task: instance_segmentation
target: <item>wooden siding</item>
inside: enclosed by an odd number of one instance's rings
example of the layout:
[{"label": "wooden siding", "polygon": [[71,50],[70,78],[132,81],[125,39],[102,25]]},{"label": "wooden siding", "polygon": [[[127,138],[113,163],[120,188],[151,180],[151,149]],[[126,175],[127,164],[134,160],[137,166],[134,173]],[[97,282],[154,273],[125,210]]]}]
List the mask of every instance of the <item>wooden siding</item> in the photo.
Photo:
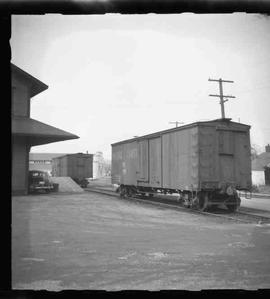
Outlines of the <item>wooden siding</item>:
[{"label": "wooden siding", "polygon": [[139,168],[137,173],[138,181],[147,182],[149,181],[149,169],[148,165],[149,161],[148,162],[149,154],[149,141],[147,140],[141,140],[137,143],[139,143]]},{"label": "wooden siding", "polygon": [[215,126],[202,126],[199,128],[200,160],[200,182],[203,187],[213,184],[218,187],[230,183],[239,188],[249,188],[251,185],[251,170],[250,149],[249,128],[236,123],[222,123]]},{"label": "wooden siding", "polygon": [[153,187],[162,187],[162,163],[161,142],[161,137],[157,137],[159,138],[155,138],[149,139],[149,185]]},{"label": "wooden siding", "polygon": [[163,188],[184,189],[190,189],[194,187],[198,187],[198,127],[194,127],[188,129],[165,134],[163,136]]},{"label": "wooden siding", "polygon": [[30,117],[30,102],[29,89],[28,85],[25,85],[17,80],[15,77],[12,82],[12,115],[15,116],[19,116]]},{"label": "wooden siding", "polygon": [[252,183],[251,162],[251,158],[250,137],[248,130],[246,133],[234,133],[235,145],[235,170],[236,180],[237,184],[243,188],[247,188],[251,187]]},{"label": "wooden siding", "polygon": [[57,157],[52,159],[52,172],[53,176],[66,176],[80,179],[93,177],[93,155],[85,154],[81,155],[79,154],[76,154],[72,155],[68,155],[61,157]]},{"label": "wooden siding", "polygon": [[123,145],[122,149],[123,149],[122,173],[122,182],[125,184],[129,185],[136,184],[138,178],[137,177],[139,168],[138,165],[138,144],[136,141]]},{"label": "wooden siding", "polygon": [[198,139],[199,147],[198,149],[199,153],[199,176],[200,182],[206,182],[211,185],[216,184],[219,179],[219,169],[220,169],[218,156],[217,155],[217,150],[218,142],[217,137],[216,128],[212,126],[206,126],[202,127],[199,127],[199,135]]},{"label": "wooden siding", "polygon": [[122,150],[123,145],[121,144],[113,147],[112,148],[112,159],[111,170],[112,184],[120,184],[122,181],[122,174],[123,156],[123,148]]}]

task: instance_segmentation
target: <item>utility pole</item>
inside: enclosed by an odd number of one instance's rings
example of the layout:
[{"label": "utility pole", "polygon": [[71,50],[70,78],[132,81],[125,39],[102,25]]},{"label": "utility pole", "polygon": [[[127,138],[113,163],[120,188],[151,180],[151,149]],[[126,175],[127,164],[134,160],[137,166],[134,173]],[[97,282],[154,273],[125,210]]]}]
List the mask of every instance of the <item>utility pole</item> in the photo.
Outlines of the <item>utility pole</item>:
[{"label": "utility pole", "polygon": [[178,127],[178,124],[184,124],[184,123],[179,121],[175,121],[173,122],[169,122],[169,123],[177,125],[175,126]]},{"label": "utility pole", "polygon": [[223,98],[235,98],[235,96],[226,95],[223,95],[223,88],[222,84],[223,82],[230,83],[234,83],[234,81],[226,80],[222,80],[221,78],[217,80],[218,79],[210,79],[209,77],[208,81],[212,81],[219,82],[219,88],[220,94],[218,95],[214,95],[210,94],[209,96],[218,97],[220,98],[221,112],[222,118],[225,118],[225,114],[224,103],[229,100]]}]

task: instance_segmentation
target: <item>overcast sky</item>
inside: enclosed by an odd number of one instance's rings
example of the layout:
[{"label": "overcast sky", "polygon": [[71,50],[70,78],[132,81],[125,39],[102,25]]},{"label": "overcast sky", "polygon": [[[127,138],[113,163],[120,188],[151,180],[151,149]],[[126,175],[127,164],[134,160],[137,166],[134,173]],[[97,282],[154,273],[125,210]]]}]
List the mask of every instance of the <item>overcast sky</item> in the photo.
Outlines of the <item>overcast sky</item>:
[{"label": "overcast sky", "polygon": [[107,159],[111,156],[111,143],[173,127],[172,121],[180,121],[186,124],[196,121],[217,119],[221,116],[219,99],[207,95],[219,93],[217,82],[209,82],[207,78],[233,80],[235,83],[223,83],[224,94],[237,96],[225,103],[225,115],[235,121],[251,125],[251,141],[263,148],[270,140],[270,18],[257,14],[233,14],[198,15],[194,14],[156,15],[122,15],[116,14],[100,15],[70,16],[56,15],[12,16],[12,36],[11,40],[12,62],[49,86],[47,90],[31,99],[31,117],[38,120],[80,136],[80,139],[33,147],[31,152],[56,152],[65,153],[102,151]]}]

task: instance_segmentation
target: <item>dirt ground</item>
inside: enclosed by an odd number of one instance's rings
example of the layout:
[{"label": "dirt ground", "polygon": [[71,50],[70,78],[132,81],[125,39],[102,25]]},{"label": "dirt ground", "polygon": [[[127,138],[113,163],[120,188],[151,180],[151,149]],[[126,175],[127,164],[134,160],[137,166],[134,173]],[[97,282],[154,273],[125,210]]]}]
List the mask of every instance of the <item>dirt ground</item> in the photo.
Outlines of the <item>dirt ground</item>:
[{"label": "dirt ground", "polygon": [[270,287],[270,225],[246,224],[178,211],[138,203],[98,194],[86,192],[79,194],[58,194],[23,196],[12,197],[12,289],[44,289],[56,291],[67,289],[100,289],[107,290],[138,289],[143,290],[177,289],[188,290],[215,289],[254,289]]}]

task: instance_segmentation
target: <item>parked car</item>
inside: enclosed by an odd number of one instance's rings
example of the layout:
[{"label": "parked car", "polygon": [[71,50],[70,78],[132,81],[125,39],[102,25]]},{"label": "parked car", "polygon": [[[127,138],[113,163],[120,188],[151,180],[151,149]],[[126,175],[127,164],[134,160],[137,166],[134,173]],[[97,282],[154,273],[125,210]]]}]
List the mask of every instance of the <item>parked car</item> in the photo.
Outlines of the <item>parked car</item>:
[{"label": "parked car", "polygon": [[38,170],[32,170],[30,171],[29,172],[29,180],[28,178],[29,193],[33,193],[37,191],[44,191],[47,193],[53,190],[54,187],[52,182],[51,182],[49,178],[49,174],[47,172]]}]

